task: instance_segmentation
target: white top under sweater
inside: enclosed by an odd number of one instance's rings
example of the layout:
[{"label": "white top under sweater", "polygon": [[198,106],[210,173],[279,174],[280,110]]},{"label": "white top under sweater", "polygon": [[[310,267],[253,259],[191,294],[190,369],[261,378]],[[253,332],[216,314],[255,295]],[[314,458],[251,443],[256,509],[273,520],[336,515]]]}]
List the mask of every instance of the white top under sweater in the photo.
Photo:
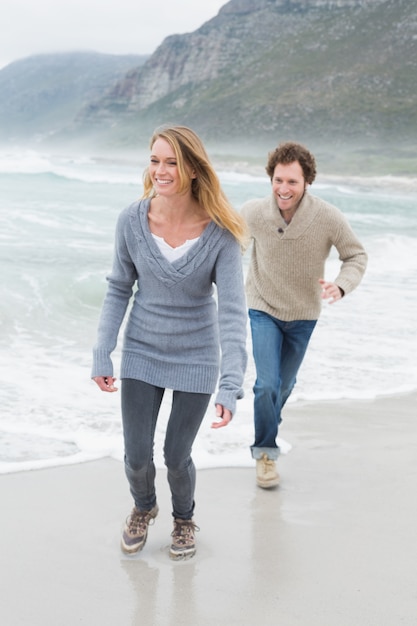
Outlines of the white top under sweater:
[{"label": "white top under sweater", "polygon": [[177,247],[173,247],[168,244],[163,238],[153,234],[152,235],[158,246],[163,255],[171,262],[172,262],[178,259],[186,253],[192,245],[198,241],[199,237],[190,240],[186,240],[183,244]]}]

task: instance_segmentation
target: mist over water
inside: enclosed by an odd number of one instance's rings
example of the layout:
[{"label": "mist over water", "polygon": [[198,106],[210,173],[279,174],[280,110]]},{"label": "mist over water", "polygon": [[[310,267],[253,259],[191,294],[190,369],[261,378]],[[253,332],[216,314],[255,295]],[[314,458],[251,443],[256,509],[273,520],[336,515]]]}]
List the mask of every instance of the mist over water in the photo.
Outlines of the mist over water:
[{"label": "mist over water", "polygon": [[[123,454],[118,394],[102,394],[90,379],[91,353],[112,255],[114,228],[119,212],[142,194],[141,178],[148,154],[140,155],[137,163],[97,161],[89,158],[58,157],[26,151],[0,152],[0,259],[3,272],[0,290],[0,363],[3,381],[0,391],[0,473],[109,456],[122,459]],[[290,402],[351,398],[368,398],[416,389],[417,301],[417,191],[410,180],[317,179],[310,192],[335,204],[344,212],[369,253],[369,267],[360,288],[334,306],[325,305]],[[248,332],[249,365],[245,382],[245,398],[238,403],[238,411],[230,427],[216,431],[209,429],[215,415],[211,407],[193,450],[197,467],[252,464],[248,448],[252,441],[252,386],[255,378]],[[268,195],[271,189],[266,175],[223,168],[219,173],[225,191],[237,209],[248,199]],[[162,443],[170,395],[168,391],[156,438],[156,462],[162,467]],[[326,278],[334,280],[339,266],[336,254],[328,260]],[[120,359],[119,347],[114,356],[116,376]],[[243,259],[246,270],[249,253]]]}]

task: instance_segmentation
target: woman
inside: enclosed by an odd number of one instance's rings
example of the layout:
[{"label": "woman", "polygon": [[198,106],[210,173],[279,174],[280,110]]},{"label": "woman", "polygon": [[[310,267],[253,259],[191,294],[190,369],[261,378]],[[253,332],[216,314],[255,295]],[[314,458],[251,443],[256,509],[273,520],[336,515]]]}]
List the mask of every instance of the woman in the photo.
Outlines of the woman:
[{"label": "woman", "polygon": [[[241,248],[246,236],[244,221],[228,202],[199,137],[189,128],[176,126],[157,129],[150,140],[150,163],[144,174],[144,196],[122,212],[117,223],[113,266],[99,324],[92,376],[102,392],[117,391],[110,356],[116,345],[118,335],[135,283],[137,287],[125,331],[121,367],[121,395],[126,474],[135,506],[126,521],[121,543],[122,550],[130,555],[144,548],[149,525],[157,515],[153,453],[155,427],[165,388],[173,389],[172,406],[165,437],[164,456],[171,493],[174,524],[170,557],[174,559],[189,558],[195,554],[195,524],[193,520],[196,474],[191,455],[192,446],[220,375],[215,402],[217,421],[212,424],[213,429],[228,425],[235,411],[237,399],[243,396],[242,385],[246,364],[246,311],[241,260]],[[217,292],[217,303],[214,297],[214,284]]]}]

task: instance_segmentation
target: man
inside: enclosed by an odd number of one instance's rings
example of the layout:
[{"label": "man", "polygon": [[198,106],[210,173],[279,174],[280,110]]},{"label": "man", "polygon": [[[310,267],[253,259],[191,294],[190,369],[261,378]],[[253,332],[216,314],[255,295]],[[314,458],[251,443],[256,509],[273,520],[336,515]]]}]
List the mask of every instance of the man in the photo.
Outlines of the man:
[{"label": "man", "polygon": [[[269,156],[266,170],[272,185],[272,196],[246,202],[242,208],[242,214],[248,225],[253,242],[252,253],[246,284],[256,375],[254,390],[254,410],[255,440],[251,448],[252,456],[256,461],[257,484],[264,489],[280,484],[275,462],[280,453],[276,441],[282,410],[296,382],[296,377],[321,310],[321,299],[328,299],[330,303],[336,302],[349,293],[359,284],[366,268],[367,254],[342,213],[334,206],[308,193],[308,186],[312,184],[316,175],[316,164],[313,155],[301,144],[289,142],[279,145]],[[337,249],[341,263],[340,272],[333,282],[324,281],[324,266],[333,245]]]}]

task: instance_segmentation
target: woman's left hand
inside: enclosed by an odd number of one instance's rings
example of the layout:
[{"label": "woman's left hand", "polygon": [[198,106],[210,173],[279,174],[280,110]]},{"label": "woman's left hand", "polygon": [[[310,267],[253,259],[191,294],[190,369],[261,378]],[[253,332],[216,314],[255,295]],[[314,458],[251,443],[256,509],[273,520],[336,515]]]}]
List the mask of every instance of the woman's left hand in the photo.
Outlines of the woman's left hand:
[{"label": "woman's left hand", "polygon": [[213,428],[220,428],[228,425],[232,419],[233,415],[230,410],[229,410],[222,405],[216,403],[216,416],[222,420],[219,422],[213,422],[211,426]]}]

